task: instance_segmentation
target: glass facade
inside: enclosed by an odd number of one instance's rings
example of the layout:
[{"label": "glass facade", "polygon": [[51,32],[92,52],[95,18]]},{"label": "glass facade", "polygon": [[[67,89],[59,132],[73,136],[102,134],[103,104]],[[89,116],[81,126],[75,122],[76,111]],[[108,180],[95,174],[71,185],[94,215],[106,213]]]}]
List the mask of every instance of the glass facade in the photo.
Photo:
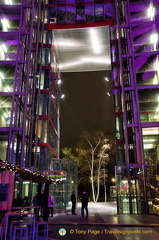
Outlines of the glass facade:
[{"label": "glass facade", "polygon": [[158,118],[158,98],[159,94],[158,61],[158,24],[157,20],[158,16],[158,1],[136,1],[131,0],[127,1],[116,1],[115,5],[117,25],[116,28],[116,43],[112,38],[111,43],[112,48],[116,53],[116,60],[112,57],[112,70],[113,90],[115,102],[116,142],[117,157],[116,166],[117,200],[118,213],[148,213],[153,211],[153,203],[158,194],[158,181],[156,177],[158,160],[158,129],[159,125]]},{"label": "glass facade", "polygon": [[51,162],[51,166],[50,164],[52,170],[46,170],[45,173],[48,177],[49,176],[55,180],[55,183],[50,185],[49,190],[49,192],[53,195],[55,199],[56,205],[55,207],[56,211],[66,211],[70,210],[72,205],[71,200],[71,195],[74,190],[76,194],[77,197],[77,195],[78,185],[77,187],[78,181],[77,165],[74,161],[63,159],[52,159]]},{"label": "glass facade", "polygon": [[[159,66],[158,59],[159,52],[158,35],[158,14],[159,0],[143,0],[97,1],[69,0],[65,1],[57,0],[40,1],[16,0],[10,1],[0,0],[0,116],[0,142],[1,158],[8,162],[33,171],[42,172],[54,164],[54,170],[67,172],[67,181],[53,187],[51,191],[55,191],[54,187],[60,191],[57,196],[62,209],[64,205],[60,199],[65,198],[65,209],[69,204],[69,196],[76,184],[75,179],[72,173],[74,168],[70,163],[59,160],[60,138],[60,104],[61,94],[60,73],[54,34],[55,29],[79,28],[105,26],[109,26],[112,79],[113,84],[112,91],[114,95],[114,113],[116,133],[116,186],[118,213],[147,213],[153,210],[153,204],[158,196],[159,165],[158,160],[159,152],[158,147],[159,125],[159,75],[158,70]],[[21,191],[15,192],[15,197],[21,197],[35,190],[37,186],[30,182],[20,181],[15,189],[21,188]],[[67,194],[63,195],[64,185]],[[59,159],[52,163],[53,158]]]}]

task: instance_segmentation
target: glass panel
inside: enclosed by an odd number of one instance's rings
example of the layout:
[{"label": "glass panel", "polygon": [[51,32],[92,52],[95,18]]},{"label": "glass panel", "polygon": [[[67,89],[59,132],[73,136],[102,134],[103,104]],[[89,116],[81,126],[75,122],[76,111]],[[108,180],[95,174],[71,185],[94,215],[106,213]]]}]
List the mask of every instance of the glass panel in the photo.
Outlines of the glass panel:
[{"label": "glass panel", "polygon": [[[137,36],[133,38],[134,42],[133,41],[134,48],[134,52],[136,53],[147,52],[158,51],[158,36],[154,27],[154,24],[148,22],[146,25],[146,22],[143,28],[143,25],[139,26],[137,26],[135,30],[138,34]],[[142,13],[146,15],[147,15],[145,10],[145,12],[143,11]]]},{"label": "glass panel", "polygon": [[136,78],[137,76],[137,83],[139,86],[144,85],[142,86],[147,85],[155,85],[159,84],[159,82],[158,71],[156,70],[153,71],[137,73]]},{"label": "glass panel", "polygon": [[142,131],[143,137],[146,136],[150,135],[148,136],[155,136],[153,135],[158,136],[159,134],[159,127],[153,127],[151,128],[143,128]]},{"label": "glass panel", "polygon": [[47,136],[48,122],[48,120],[42,119],[43,120],[39,120],[38,123],[38,142],[40,143],[44,143],[45,142],[46,143],[48,141]]},{"label": "glass panel", "polygon": [[68,7],[67,8],[67,21],[70,22],[75,22],[75,18],[76,14],[75,15],[76,9],[76,7],[74,6],[70,6]]},{"label": "glass panel", "polygon": [[76,8],[76,21],[81,21],[81,22],[85,21],[85,6],[83,5],[77,5]]},{"label": "glass panel", "polygon": [[142,172],[141,168],[135,167],[135,165],[132,165],[129,167],[124,166],[116,167],[116,183],[117,183],[116,187],[118,188],[117,193],[118,191],[117,199],[119,206],[119,212],[122,213],[140,213],[145,210],[143,205],[142,207],[143,202],[142,201],[142,188],[143,190]]},{"label": "glass panel", "polygon": [[49,114],[48,110],[49,104],[49,93],[41,93],[40,96],[40,109],[39,114],[42,115],[48,115]]},{"label": "glass panel", "polygon": [[6,156],[7,152],[8,141],[3,141],[1,140],[9,137],[5,134],[6,135],[2,135],[2,132],[0,136],[1,139],[0,144],[0,148],[1,158],[2,160],[6,160]]},{"label": "glass panel", "polygon": [[30,182],[28,181],[23,181],[22,192],[22,198],[28,197],[29,195],[29,188]]},{"label": "glass panel", "polygon": [[64,7],[58,7],[58,11],[57,14],[58,20],[57,18],[58,23],[65,23],[66,21],[66,8]]},{"label": "glass panel", "polygon": [[153,55],[149,55],[148,54],[140,56],[139,56],[135,58],[135,66],[137,75],[137,79],[138,85],[146,85],[151,84],[153,85],[158,84],[158,64],[159,66],[158,60],[158,56],[154,54]]},{"label": "glass panel", "polygon": [[104,8],[103,4],[96,4],[94,5],[95,9],[95,14],[94,12],[95,16],[95,20],[103,20],[104,18]]},{"label": "glass panel", "polygon": [[0,96],[0,107],[1,105],[0,112],[1,117],[0,120],[0,127],[8,127],[10,124],[11,111],[12,97],[10,96]]},{"label": "glass panel", "polygon": [[117,157],[117,163],[118,165],[122,165],[125,164],[125,151],[124,146],[122,143],[121,145],[119,144],[116,145]]},{"label": "glass panel", "polygon": [[158,202],[156,202],[156,199],[159,197],[157,189],[158,182],[157,180],[159,173],[159,164],[158,159],[159,155],[158,142],[158,134],[157,136],[153,135],[155,132],[151,133],[151,129],[143,129],[144,134],[146,131],[147,135],[143,137],[144,154],[145,166],[146,173],[147,187],[147,194],[149,207],[149,211],[150,213],[154,212],[153,208],[155,205],[156,203],[158,206]]},{"label": "glass panel", "polygon": [[158,121],[159,115],[159,90],[157,89],[143,89],[138,91],[139,100],[140,116],[141,122],[154,122]]},{"label": "glass panel", "polygon": [[0,22],[1,20],[0,29],[2,31],[7,32],[11,30],[18,30],[19,28],[19,21],[17,20],[10,20],[6,18],[1,18]]},{"label": "glass panel", "polygon": [[58,148],[58,143],[59,139],[56,134],[56,129],[54,128],[53,127],[51,123],[49,121],[49,125],[48,138],[48,142],[52,147],[55,151],[56,152]]},{"label": "glass panel", "polygon": [[54,196],[56,204],[55,203],[55,208],[61,210],[66,210],[66,185],[67,177],[66,173],[59,171],[46,171],[47,175],[55,180],[55,184],[51,184],[49,188],[49,192]]}]

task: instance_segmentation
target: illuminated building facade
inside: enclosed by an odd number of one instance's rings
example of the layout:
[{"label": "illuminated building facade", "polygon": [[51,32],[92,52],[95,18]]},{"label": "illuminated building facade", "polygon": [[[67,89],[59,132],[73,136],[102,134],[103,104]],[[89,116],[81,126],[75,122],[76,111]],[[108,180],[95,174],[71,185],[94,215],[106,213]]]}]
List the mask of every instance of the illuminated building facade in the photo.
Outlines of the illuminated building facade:
[{"label": "illuminated building facade", "polygon": [[111,44],[113,49],[112,60],[114,56],[114,51],[118,52],[118,58],[112,61],[112,69],[113,89],[115,102],[116,142],[117,154],[116,165],[117,163],[116,172],[117,200],[119,213],[147,213],[153,211],[152,204],[158,195],[158,156],[159,150],[158,146],[159,126],[158,110],[159,102],[159,87],[158,56],[159,52],[158,43],[158,20],[159,1],[128,1],[115,1],[117,29],[117,40]]},{"label": "illuminated building facade", "polygon": [[[59,143],[60,139],[59,120],[60,116],[59,109],[59,101],[61,97],[61,84],[60,75],[56,61],[52,44],[52,31],[45,31],[44,26],[45,20],[45,6],[44,1],[10,0],[1,0],[0,3],[0,109],[1,113],[0,124],[0,141],[1,159],[13,165],[21,166],[20,168],[28,169],[34,173],[42,173],[50,164],[49,160],[53,157],[59,158]],[[37,190],[37,184],[33,181],[29,181],[26,175],[23,179],[15,181],[15,189],[14,198],[22,198],[32,195],[31,199]]]},{"label": "illuminated building facade", "polygon": [[[159,93],[158,56],[159,52],[158,45],[158,26],[159,0],[107,0],[103,1],[75,0],[50,0],[46,1],[10,0],[0,0],[0,109],[1,113],[0,124],[0,140],[1,158],[12,164],[38,172],[49,169],[52,158],[59,158],[60,138],[60,108],[61,88],[60,71],[70,71],[63,68],[68,65],[71,56],[66,51],[67,64],[59,69],[59,64],[63,59],[63,55],[59,55],[67,49],[60,48],[56,40],[57,34],[63,39],[63,32],[72,35],[67,30],[80,29],[78,40],[85,30],[92,28],[97,30],[100,38],[108,48],[111,61],[106,61],[101,55],[95,64],[89,57],[82,58],[83,66],[82,71],[90,70],[93,64],[93,70],[112,70],[112,91],[114,95],[114,111],[116,131],[116,173],[117,205],[119,213],[147,213],[152,211],[151,203],[157,195],[158,185],[158,154],[159,118],[158,114],[159,108]],[[29,193],[33,187],[34,183],[25,184],[25,190],[16,194],[21,196]],[[74,61],[74,71],[79,71],[78,63]],[[80,54],[76,47],[74,55]],[[23,185],[25,181],[15,183]],[[107,35],[108,43],[104,42]],[[105,49],[102,54],[105,55]]]}]

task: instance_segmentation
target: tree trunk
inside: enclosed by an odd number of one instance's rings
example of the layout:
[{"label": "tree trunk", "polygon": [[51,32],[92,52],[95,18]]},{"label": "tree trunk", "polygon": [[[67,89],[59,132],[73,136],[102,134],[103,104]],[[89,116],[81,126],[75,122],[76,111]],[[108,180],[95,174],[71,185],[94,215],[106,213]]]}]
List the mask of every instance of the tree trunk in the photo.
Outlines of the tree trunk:
[{"label": "tree trunk", "polygon": [[100,183],[100,166],[98,169],[97,183],[97,192],[95,200],[95,202],[97,202],[99,197]]},{"label": "tree trunk", "polygon": [[91,182],[92,188],[93,200],[95,203],[95,191],[93,177],[93,173],[91,171]]},{"label": "tree trunk", "polygon": [[105,202],[107,202],[106,187],[106,182],[104,180],[104,190]]}]

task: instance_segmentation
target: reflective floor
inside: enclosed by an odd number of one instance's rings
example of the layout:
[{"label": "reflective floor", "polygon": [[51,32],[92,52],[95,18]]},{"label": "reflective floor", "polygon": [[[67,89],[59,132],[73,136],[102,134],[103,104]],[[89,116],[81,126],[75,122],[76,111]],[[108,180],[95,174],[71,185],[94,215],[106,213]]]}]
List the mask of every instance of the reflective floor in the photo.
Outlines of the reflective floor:
[{"label": "reflective floor", "polygon": [[154,214],[146,215],[131,215],[127,214],[121,215],[117,215],[116,206],[115,202],[107,203],[89,203],[89,215],[88,219],[81,218],[81,206],[79,202],[76,211],[76,215],[72,215],[71,212],[65,213],[55,213],[53,218],[49,217],[49,238],[59,240],[59,239],[68,240],[73,240],[71,239],[80,240],[95,240],[93,239],[102,240],[128,240],[132,239],[137,240],[145,240],[149,239],[152,240],[159,239],[159,216]]}]

